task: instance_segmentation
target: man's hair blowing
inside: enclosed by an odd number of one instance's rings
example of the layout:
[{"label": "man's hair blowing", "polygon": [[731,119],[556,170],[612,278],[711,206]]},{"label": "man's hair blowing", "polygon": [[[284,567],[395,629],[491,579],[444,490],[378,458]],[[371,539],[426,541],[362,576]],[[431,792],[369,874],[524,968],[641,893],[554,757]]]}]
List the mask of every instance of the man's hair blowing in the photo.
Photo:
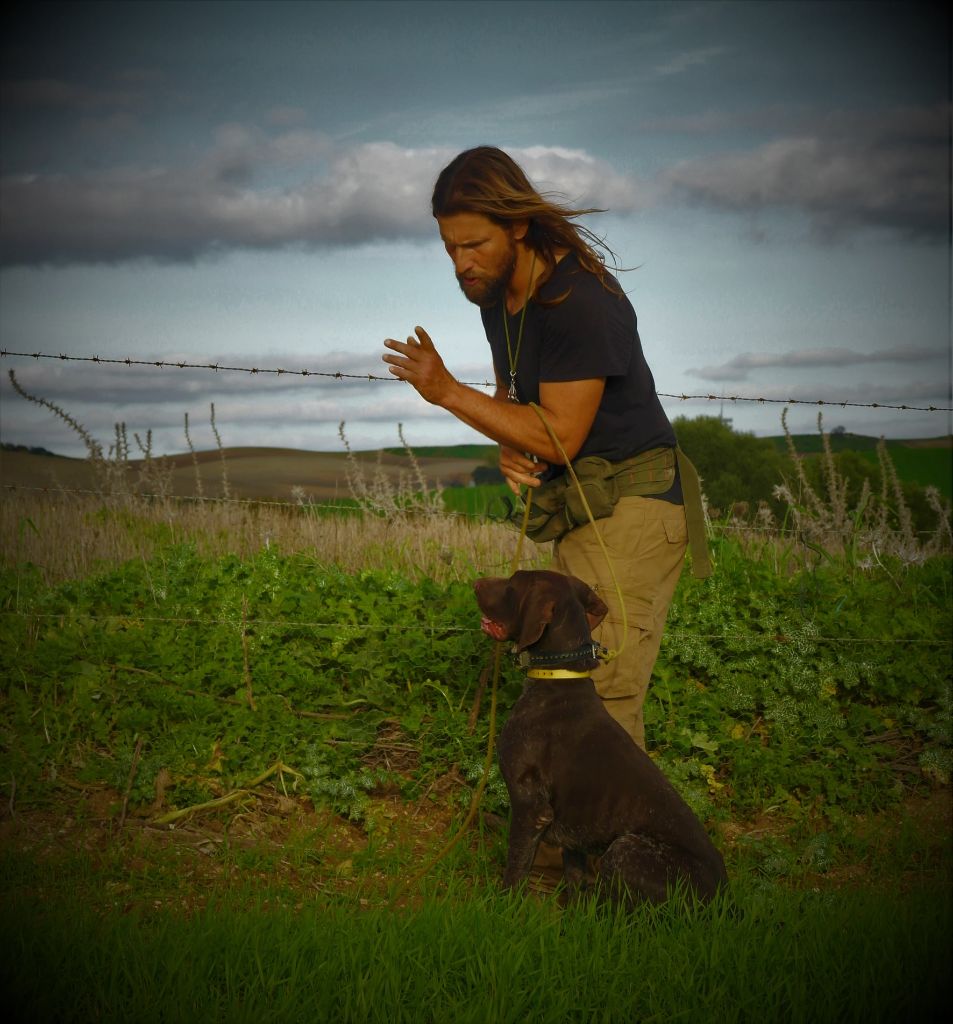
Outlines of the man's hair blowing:
[{"label": "man's hair blowing", "polygon": [[539,193],[517,163],[507,154],[496,147],[480,146],[462,152],[442,170],[435,183],[432,199],[432,214],[437,218],[465,212],[479,214],[502,226],[526,219],[529,225],[524,242],[546,262],[548,269],[537,283],[537,289],[547,280],[556,264],[555,253],[559,250],[568,250],[575,253],[581,266],[598,277],[606,287],[617,290],[606,269],[605,255],[616,256],[600,238],[584,227],[573,223],[574,219],[587,214],[605,212],[598,208],[577,209],[555,200],[555,193]]}]

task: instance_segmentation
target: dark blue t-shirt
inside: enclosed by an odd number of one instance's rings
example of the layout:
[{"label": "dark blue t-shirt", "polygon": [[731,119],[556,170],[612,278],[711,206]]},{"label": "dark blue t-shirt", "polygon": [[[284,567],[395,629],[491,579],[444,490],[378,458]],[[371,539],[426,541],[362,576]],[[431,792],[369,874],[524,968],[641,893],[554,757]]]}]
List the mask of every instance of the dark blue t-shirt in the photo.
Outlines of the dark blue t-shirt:
[{"label": "dark blue t-shirt", "polygon": [[[606,287],[595,275],[581,268],[574,253],[566,254],[527,307],[516,371],[516,392],[520,403],[539,402],[539,383],[605,378],[605,390],[592,427],[576,458],[593,455],[615,462],[657,447],[675,447],[676,436],[656,393],[654,379],[643,354],[634,309],[616,279],[608,274]],[[498,377],[507,387],[511,376],[503,320],[505,306],[502,302],[480,311]],[[521,311],[508,316],[510,343],[515,355]],[[681,503],[678,479],[671,492],[656,496]],[[552,306],[541,305],[538,299],[547,301],[568,293],[564,300]],[[557,466],[547,475],[552,476],[564,470]]]}]

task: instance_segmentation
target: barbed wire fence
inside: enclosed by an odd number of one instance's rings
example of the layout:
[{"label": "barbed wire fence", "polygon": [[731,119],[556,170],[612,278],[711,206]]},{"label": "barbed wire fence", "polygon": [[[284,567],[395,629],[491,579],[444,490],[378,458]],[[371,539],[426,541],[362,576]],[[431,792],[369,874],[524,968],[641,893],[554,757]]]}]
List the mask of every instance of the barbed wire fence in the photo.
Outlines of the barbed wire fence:
[{"label": "barbed wire fence", "polygon": [[[64,353],[28,352],[0,349],[0,358],[10,357],[91,364],[105,368],[115,366],[146,367],[164,370],[186,369],[241,373],[279,377],[290,376],[400,384],[404,382],[391,375],[382,375],[274,367],[240,366],[219,362],[70,355]],[[697,400],[722,402],[812,406],[822,408],[865,408],[910,412],[951,413],[953,406],[897,404],[825,399],[776,398],[761,396],[703,393],[692,394],[657,391],[658,397],[684,401]],[[290,501],[196,495],[180,495],[136,492],[135,497],[144,500],[317,511],[362,511],[361,506],[344,502]],[[920,638],[828,637],[812,635],[811,640],[822,643],[874,644],[893,643],[934,646],[953,646],[953,640],[928,640]],[[73,615],[91,621],[131,620],[209,626],[225,624],[231,621],[217,618],[170,618],[132,613],[128,616]],[[0,487],[3,491],[59,495],[102,497],[102,491],[90,488],[14,484],[3,482]],[[355,623],[311,622],[248,619],[245,625],[266,628],[282,626],[315,629],[355,629]],[[715,531],[761,533],[779,536],[796,531],[756,525],[712,522],[709,527]],[[677,630],[665,634],[662,641],[687,639],[706,640],[725,640],[738,637],[738,633],[706,634]],[[744,635],[756,641],[758,646],[776,647],[796,641],[791,638],[769,638],[753,632]],[[479,632],[449,625],[413,626],[404,627],[410,631]],[[447,511],[445,516],[466,519],[493,520],[486,513]],[[0,614],[30,617],[34,619],[63,617],[4,609]],[[471,387],[495,388],[494,381],[460,381]],[[366,625],[365,630],[390,629],[394,627]]]},{"label": "barbed wire fence", "polygon": [[[160,369],[205,369],[213,371],[241,372],[255,375],[294,376],[393,383],[405,383],[394,376],[302,369],[295,370],[277,367],[252,367],[215,363],[190,362],[182,360],[155,360],[127,357],[80,356],[39,352],[24,352],[0,349],[0,358],[11,357],[87,363],[105,366],[113,365],[153,367]],[[760,404],[801,405],[822,407],[883,409],[888,410],[929,412],[953,412],[953,406],[896,404],[823,399],[771,398],[762,396],[731,395],[707,393],[690,394],[658,391],[657,396],[684,401],[695,400],[733,402],[748,402]],[[459,381],[467,386],[493,388],[495,382],[485,381]]]}]

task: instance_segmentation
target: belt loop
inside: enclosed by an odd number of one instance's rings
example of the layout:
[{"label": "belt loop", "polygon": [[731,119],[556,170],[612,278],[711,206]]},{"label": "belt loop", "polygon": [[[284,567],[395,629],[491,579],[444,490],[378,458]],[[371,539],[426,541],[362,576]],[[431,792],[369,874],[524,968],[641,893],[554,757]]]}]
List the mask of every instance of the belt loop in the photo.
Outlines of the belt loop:
[{"label": "belt loop", "polygon": [[682,488],[689,544],[692,555],[692,572],[695,577],[701,579],[708,577],[713,573],[707,542],[707,535],[701,498],[701,487],[696,469],[680,447],[676,445],[676,455]]}]

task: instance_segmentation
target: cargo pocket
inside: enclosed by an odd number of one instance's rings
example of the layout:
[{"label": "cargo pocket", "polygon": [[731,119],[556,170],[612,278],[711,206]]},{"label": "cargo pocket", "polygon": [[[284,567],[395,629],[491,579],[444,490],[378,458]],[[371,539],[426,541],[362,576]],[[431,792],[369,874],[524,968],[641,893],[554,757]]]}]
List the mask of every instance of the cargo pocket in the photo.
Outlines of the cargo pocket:
[{"label": "cargo pocket", "polygon": [[687,545],[687,523],[684,516],[677,519],[663,519],[663,526],[668,542],[672,544],[679,543]]}]

